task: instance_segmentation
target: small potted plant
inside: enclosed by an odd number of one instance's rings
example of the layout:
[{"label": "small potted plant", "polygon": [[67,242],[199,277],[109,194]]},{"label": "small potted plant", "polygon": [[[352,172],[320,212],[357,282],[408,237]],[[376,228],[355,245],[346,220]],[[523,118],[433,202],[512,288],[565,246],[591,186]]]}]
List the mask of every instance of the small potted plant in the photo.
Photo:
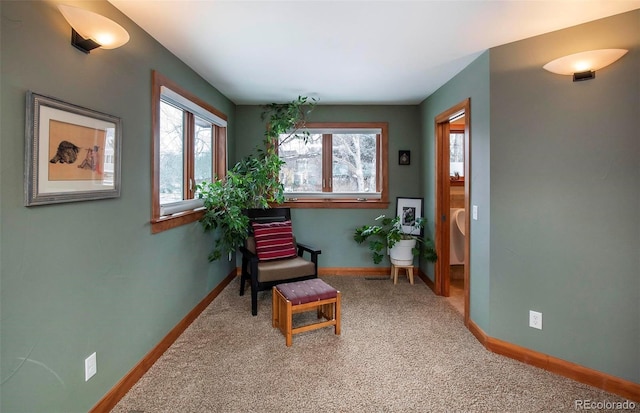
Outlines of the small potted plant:
[{"label": "small potted plant", "polygon": [[422,256],[429,261],[433,262],[437,260],[437,256],[434,244],[432,240],[428,238],[424,238],[419,235],[426,222],[425,218],[417,218],[410,227],[410,231],[405,233],[400,221],[400,217],[391,218],[381,215],[376,218],[378,224],[372,225],[365,225],[356,229],[353,238],[359,245],[368,240],[374,264],[379,264],[384,257],[383,251],[388,252],[392,264],[397,265],[412,265],[414,256]]}]

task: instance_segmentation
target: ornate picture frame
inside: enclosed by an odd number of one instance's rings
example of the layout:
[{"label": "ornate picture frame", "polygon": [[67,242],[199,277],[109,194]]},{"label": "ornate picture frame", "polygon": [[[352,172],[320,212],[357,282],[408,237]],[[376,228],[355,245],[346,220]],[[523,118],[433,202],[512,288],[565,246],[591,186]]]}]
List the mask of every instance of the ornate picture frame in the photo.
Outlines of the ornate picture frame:
[{"label": "ornate picture frame", "polygon": [[120,197],[120,177],[122,123],[120,118],[61,101],[57,99],[28,91],[27,95],[26,114],[25,163],[25,206],[30,206],[59,203],[102,199]]}]

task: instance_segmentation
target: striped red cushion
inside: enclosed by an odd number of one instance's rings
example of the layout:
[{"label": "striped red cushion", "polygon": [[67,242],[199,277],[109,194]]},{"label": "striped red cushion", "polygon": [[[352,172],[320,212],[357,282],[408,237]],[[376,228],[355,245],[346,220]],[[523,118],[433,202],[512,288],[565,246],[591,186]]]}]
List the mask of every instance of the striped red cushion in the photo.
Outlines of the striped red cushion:
[{"label": "striped red cushion", "polygon": [[293,242],[293,238],[291,221],[282,221],[284,222],[260,223],[252,223],[256,245],[256,250],[259,260],[272,260],[284,258],[289,258],[297,255]]}]

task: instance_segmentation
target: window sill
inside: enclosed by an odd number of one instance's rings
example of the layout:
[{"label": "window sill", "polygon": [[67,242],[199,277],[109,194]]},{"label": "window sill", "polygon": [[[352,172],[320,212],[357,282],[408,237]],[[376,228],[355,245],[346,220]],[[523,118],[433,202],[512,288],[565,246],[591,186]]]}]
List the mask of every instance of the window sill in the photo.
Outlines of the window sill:
[{"label": "window sill", "polygon": [[155,219],[151,221],[151,229],[153,234],[161,232],[197,221],[204,215],[204,209],[198,209],[200,210],[185,211],[185,212]]},{"label": "window sill", "polygon": [[359,201],[347,199],[302,199],[304,200],[292,201],[288,201],[281,204],[273,205],[272,206],[295,208],[316,208],[339,209],[387,209],[389,206],[389,202],[381,199],[373,200]]}]

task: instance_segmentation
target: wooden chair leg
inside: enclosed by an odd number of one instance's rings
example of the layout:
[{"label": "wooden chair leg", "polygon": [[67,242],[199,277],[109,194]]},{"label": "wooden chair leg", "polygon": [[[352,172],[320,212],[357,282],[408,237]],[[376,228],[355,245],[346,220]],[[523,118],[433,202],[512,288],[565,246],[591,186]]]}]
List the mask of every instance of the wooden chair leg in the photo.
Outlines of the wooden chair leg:
[{"label": "wooden chair leg", "polygon": [[256,285],[255,289],[252,285],[251,293],[251,297],[252,313],[253,316],[257,316],[257,300],[258,290]]},{"label": "wooden chair leg", "polygon": [[340,335],[341,331],[341,325],[340,321],[341,315],[341,294],[339,290],[336,297],[336,301],[333,305],[335,309],[335,317],[336,323],[334,327],[334,331],[336,335]]},{"label": "wooden chair leg", "polygon": [[292,305],[290,301],[286,301],[285,308],[285,315],[284,319],[285,327],[285,332],[286,346],[289,347],[292,345]]},{"label": "wooden chair leg", "polygon": [[334,304],[326,304],[319,307],[320,314],[318,318],[324,317],[326,320],[330,320],[334,319]]},{"label": "wooden chair leg", "polygon": [[278,327],[279,306],[280,300],[278,296],[278,294],[275,287],[273,287],[272,290],[272,327]]}]

